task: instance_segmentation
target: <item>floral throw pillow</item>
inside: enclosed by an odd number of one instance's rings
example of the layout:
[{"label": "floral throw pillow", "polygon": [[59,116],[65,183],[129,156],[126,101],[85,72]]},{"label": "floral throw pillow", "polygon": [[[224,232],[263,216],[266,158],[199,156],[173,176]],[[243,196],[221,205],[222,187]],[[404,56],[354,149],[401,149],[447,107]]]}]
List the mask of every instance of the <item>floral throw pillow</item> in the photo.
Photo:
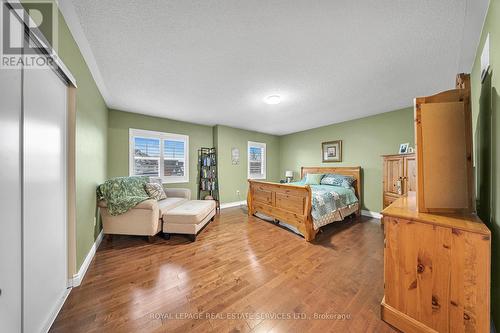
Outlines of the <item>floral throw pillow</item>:
[{"label": "floral throw pillow", "polygon": [[354,177],[335,174],[327,174],[326,176],[322,178],[321,183],[323,185],[328,185],[339,186],[343,187],[348,188],[352,187],[355,181]]},{"label": "floral throw pillow", "polygon": [[162,185],[157,183],[148,183],[145,185],[145,189],[148,194],[150,198],[155,199],[159,201],[160,200],[166,199],[167,197]]}]

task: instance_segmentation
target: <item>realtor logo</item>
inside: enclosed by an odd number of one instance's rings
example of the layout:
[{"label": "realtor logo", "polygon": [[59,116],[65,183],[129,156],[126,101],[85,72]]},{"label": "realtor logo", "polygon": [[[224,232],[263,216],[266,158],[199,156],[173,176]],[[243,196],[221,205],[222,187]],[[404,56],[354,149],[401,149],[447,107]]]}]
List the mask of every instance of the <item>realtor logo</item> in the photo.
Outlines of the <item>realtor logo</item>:
[{"label": "realtor logo", "polygon": [[[32,1],[28,0],[21,3],[17,2],[3,2],[1,5],[1,16],[0,32],[1,40],[0,44],[1,48],[0,52],[1,58],[0,65],[1,69],[18,68],[22,67],[26,69],[33,68],[45,68],[52,65],[54,53],[51,58],[47,56],[47,50],[51,49],[56,50],[57,46],[58,18],[58,11],[57,6],[52,0],[40,0]],[[30,38],[25,37],[28,33]]]}]

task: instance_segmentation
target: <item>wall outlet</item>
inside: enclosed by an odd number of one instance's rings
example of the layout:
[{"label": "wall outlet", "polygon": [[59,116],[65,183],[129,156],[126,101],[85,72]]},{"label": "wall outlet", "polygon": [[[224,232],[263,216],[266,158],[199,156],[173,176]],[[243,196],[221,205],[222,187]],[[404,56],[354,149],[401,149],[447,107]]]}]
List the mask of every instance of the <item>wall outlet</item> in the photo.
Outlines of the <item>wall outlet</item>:
[{"label": "wall outlet", "polygon": [[236,190],[236,194],[239,196],[240,195],[240,191],[238,190]]},{"label": "wall outlet", "polygon": [[93,222],[94,228],[96,226],[97,222],[97,221],[96,217],[93,218]]}]

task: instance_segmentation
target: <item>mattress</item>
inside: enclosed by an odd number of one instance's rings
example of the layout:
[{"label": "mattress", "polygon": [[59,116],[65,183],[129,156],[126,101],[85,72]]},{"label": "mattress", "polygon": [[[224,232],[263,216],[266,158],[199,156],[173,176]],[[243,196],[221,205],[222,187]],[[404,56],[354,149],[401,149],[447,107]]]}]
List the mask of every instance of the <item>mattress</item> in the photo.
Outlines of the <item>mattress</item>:
[{"label": "mattress", "polygon": [[[312,192],[312,208],[311,213],[313,220],[314,229],[316,230],[323,226],[336,221],[341,221],[347,216],[358,210],[359,206],[358,198],[356,197],[354,188],[348,188],[339,186],[325,185],[309,185]],[[304,185],[304,182],[295,182],[294,185]]]}]

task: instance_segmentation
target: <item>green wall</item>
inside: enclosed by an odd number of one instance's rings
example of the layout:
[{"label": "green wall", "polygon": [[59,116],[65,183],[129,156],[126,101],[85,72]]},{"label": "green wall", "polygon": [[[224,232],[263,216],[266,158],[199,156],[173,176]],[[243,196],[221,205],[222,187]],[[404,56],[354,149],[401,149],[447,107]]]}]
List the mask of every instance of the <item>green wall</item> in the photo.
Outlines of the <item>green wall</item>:
[{"label": "green wall", "polygon": [[83,57],[61,13],[59,13],[58,36],[59,40],[58,54],[76,79],[77,83],[76,140],[76,245],[76,262],[78,271],[99,233],[101,229],[98,213],[96,209],[96,200],[95,196],[96,186],[106,180],[107,129],[108,109],[98,89]]},{"label": "green wall", "polygon": [[[280,149],[279,137],[272,135],[224,126],[218,125],[214,129],[214,137],[217,144],[216,146],[218,154],[219,175],[221,202],[224,203],[246,200],[248,184],[247,180],[248,176],[247,174],[248,162],[247,154],[248,141],[266,143],[266,176],[268,181],[278,181],[280,177],[279,167]],[[240,154],[240,162],[237,166],[232,164],[231,155],[231,148],[239,148]],[[236,193],[240,190],[240,196]]]},{"label": "green wall", "polygon": [[[499,94],[500,80],[500,0],[491,0],[472,71],[471,76],[473,123],[475,158],[477,206],[478,214],[491,230],[492,234],[492,270],[491,299],[492,316],[496,327],[500,327],[500,196],[498,192],[500,185],[500,164],[498,160],[500,156],[500,147],[498,134],[500,130],[500,98]],[[490,69],[487,78],[481,84],[480,75],[480,58],[486,37],[490,33]]]},{"label": "green wall", "polygon": [[[339,139],[343,140],[343,162],[334,164],[341,166],[359,165],[363,167],[363,208],[372,211],[380,211],[382,207],[382,162],[381,155],[396,153],[400,143],[409,142],[413,147],[413,108],[405,109],[283,136],[277,136],[219,125],[212,127],[114,110],[109,110],[108,129],[108,177],[123,176],[128,175],[128,135],[129,128],[134,128],[190,135],[190,183],[169,184],[172,187],[189,187],[195,197],[197,193],[197,150],[201,147],[216,147],[218,152],[218,172],[221,204],[246,200],[247,190],[247,141],[266,142],[267,153],[266,174],[268,181],[278,181],[283,178],[285,170],[294,170],[297,178],[301,166],[334,165],[321,162],[321,142]],[[240,148],[240,163],[236,166],[231,163],[231,148]]]},{"label": "green wall", "polygon": [[189,183],[182,183],[168,184],[167,187],[181,187],[191,189],[193,198],[197,196],[197,173],[198,149],[202,147],[213,147],[213,131],[211,126],[200,125],[179,121],[114,110],[110,110],[108,121],[108,177],[129,176],[129,128],[180,134],[189,135]]},{"label": "green wall", "polygon": [[[361,166],[363,170],[362,175],[363,179],[362,196],[363,209],[378,212],[382,210],[382,159],[380,155],[398,153],[399,144],[409,142],[410,146],[414,146],[413,108],[406,108],[401,110],[380,114],[373,116],[335,124],[282,136],[280,140],[280,175],[284,174],[285,170],[293,170],[295,179],[299,179],[301,166]],[[339,163],[322,163],[321,150],[321,142],[342,140],[342,153],[343,161]]]}]

